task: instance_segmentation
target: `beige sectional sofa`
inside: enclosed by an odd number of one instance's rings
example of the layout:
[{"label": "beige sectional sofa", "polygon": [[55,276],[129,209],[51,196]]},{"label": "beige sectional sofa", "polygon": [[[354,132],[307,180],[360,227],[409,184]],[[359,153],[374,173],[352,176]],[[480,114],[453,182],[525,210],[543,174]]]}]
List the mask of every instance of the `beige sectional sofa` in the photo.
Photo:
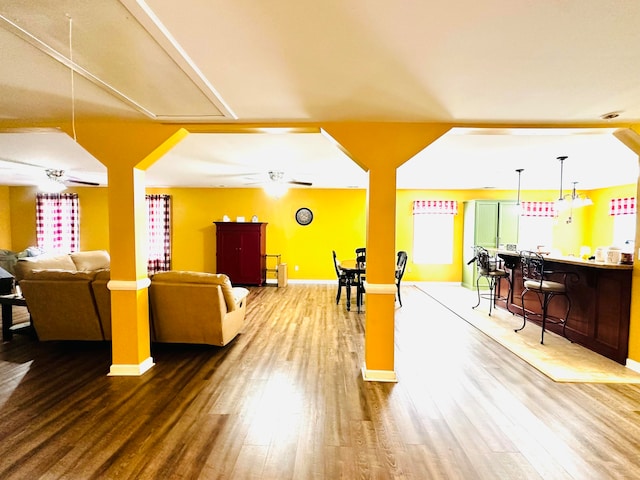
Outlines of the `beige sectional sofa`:
[{"label": "beige sectional sofa", "polygon": [[[111,340],[111,295],[108,285],[110,278],[110,257],[106,251],[85,251],[66,255],[31,257],[20,259],[15,266],[15,276],[25,298],[34,328],[40,340]],[[153,274],[149,288],[151,332],[152,341],[163,343],[190,343],[223,346],[232,341],[244,325],[248,290],[241,287],[233,287],[227,275],[197,272],[171,271]]]},{"label": "beige sectional sofa", "polygon": [[107,251],[81,251],[66,255],[28,257],[19,259],[15,265],[15,276],[25,298],[34,328],[40,340],[111,340],[110,293],[108,289],[110,258]]}]

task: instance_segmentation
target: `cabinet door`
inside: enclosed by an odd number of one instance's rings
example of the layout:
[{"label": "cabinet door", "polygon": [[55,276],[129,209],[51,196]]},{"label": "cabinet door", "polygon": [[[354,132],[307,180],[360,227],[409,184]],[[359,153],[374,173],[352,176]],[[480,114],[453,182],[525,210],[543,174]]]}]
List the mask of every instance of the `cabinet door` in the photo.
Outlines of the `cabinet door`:
[{"label": "cabinet door", "polygon": [[241,282],[248,284],[261,284],[262,280],[261,263],[262,263],[261,246],[261,235],[259,229],[243,233],[240,239],[240,262]]},{"label": "cabinet door", "polygon": [[498,223],[498,203],[494,201],[490,202],[479,201],[476,203],[475,234],[475,244],[486,247],[497,247]]},{"label": "cabinet door", "polygon": [[242,275],[242,271],[241,264],[242,260],[241,249],[243,235],[240,231],[229,229],[224,230],[220,230],[217,235],[217,272],[227,274],[233,282],[241,281]]},{"label": "cabinet door", "polygon": [[498,244],[517,244],[518,240],[519,222],[520,206],[513,202],[500,202],[498,229]]}]

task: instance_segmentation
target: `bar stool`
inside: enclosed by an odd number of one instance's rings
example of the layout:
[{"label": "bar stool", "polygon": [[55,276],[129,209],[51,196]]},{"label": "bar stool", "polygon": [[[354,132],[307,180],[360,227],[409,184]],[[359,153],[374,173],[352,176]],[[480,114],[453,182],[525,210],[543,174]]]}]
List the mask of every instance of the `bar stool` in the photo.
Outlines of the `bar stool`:
[{"label": "bar stool", "polygon": [[[566,339],[566,323],[570,313],[571,305],[570,297],[568,296],[566,283],[568,275],[577,275],[572,272],[549,271],[545,269],[545,259],[541,254],[531,251],[520,251],[520,260],[522,273],[523,289],[521,296],[523,319],[523,325],[514,331],[517,332],[523,329],[526,324],[526,320],[525,297],[527,293],[532,292],[536,294],[540,303],[542,311],[541,316],[542,323],[541,344],[544,344],[544,334],[547,322],[549,322],[562,325],[562,334]],[[566,300],[567,308],[564,318],[551,317],[548,313],[548,306],[551,300],[558,296],[563,296]],[[548,280],[552,273],[562,276],[562,281],[558,281]]]},{"label": "bar stool", "polygon": [[[474,246],[475,257],[469,263],[476,262],[478,275],[476,281],[476,286],[478,297],[478,303],[472,308],[474,309],[479,306],[482,298],[488,298],[490,302],[489,305],[489,316],[491,316],[492,310],[496,300],[504,297],[496,296],[496,287],[502,278],[506,279],[509,285],[509,291],[507,295],[507,310],[508,308],[508,300],[511,290],[511,275],[503,269],[498,268],[498,259],[491,256],[486,248],[479,246]],[[488,282],[489,294],[481,294],[479,283],[481,278],[485,278]]]}]

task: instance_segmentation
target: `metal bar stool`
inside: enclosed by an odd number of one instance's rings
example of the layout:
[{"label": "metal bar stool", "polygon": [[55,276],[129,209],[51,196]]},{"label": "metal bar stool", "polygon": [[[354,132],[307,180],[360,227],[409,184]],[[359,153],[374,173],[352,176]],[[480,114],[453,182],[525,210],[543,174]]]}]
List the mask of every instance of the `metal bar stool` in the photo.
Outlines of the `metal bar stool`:
[{"label": "metal bar stool", "polygon": [[[525,327],[527,319],[527,311],[525,308],[525,298],[526,294],[532,292],[536,294],[540,303],[542,312],[540,315],[542,323],[541,344],[544,344],[544,335],[547,322],[562,324],[562,334],[566,339],[566,324],[571,308],[571,303],[566,284],[568,275],[577,275],[573,272],[563,272],[546,270],[544,257],[539,253],[531,251],[523,251],[519,253],[522,272],[523,290],[521,295],[523,319],[523,325],[514,331],[517,332],[521,330]],[[558,296],[563,296],[566,300],[567,307],[564,318],[551,317],[548,313],[548,306],[551,300]],[[561,275],[562,281],[549,280],[549,278],[552,274]],[[531,315],[535,312],[529,312]]]},{"label": "metal bar stool", "polygon": [[[508,308],[508,301],[512,287],[510,274],[503,269],[498,268],[499,259],[491,257],[486,248],[479,246],[474,246],[475,257],[468,263],[470,264],[475,261],[478,269],[478,275],[476,281],[476,286],[478,297],[478,302],[473,308],[479,307],[482,298],[488,298],[490,302],[489,305],[489,315],[491,316],[493,307],[498,298],[507,298],[507,310]],[[509,285],[509,291],[506,297],[502,297],[496,294],[496,287],[499,287],[499,283],[502,278],[506,279]],[[488,281],[489,294],[480,294],[480,278],[484,278]]]}]

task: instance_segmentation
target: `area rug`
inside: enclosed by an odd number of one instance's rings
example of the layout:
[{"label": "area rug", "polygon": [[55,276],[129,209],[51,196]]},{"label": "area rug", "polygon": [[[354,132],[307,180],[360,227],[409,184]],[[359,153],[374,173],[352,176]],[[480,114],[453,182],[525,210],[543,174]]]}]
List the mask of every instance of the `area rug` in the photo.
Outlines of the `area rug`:
[{"label": "area rug", "polygon": [[522,318],[499,308],[493,309],[491,317],[488,315],[489,301],[484,298],[476,309],[471,308],[477,303],[477,291],[450,284],[420,283],[415,285],[418,289],[491,338],[556,382],[595,383],[640,383],[640,374],[618,363],[551,332],[545,331],[544,345],[540,345],[541,327],[529,321],[524,329],[517,333],[513,330],[522,326]]}]

